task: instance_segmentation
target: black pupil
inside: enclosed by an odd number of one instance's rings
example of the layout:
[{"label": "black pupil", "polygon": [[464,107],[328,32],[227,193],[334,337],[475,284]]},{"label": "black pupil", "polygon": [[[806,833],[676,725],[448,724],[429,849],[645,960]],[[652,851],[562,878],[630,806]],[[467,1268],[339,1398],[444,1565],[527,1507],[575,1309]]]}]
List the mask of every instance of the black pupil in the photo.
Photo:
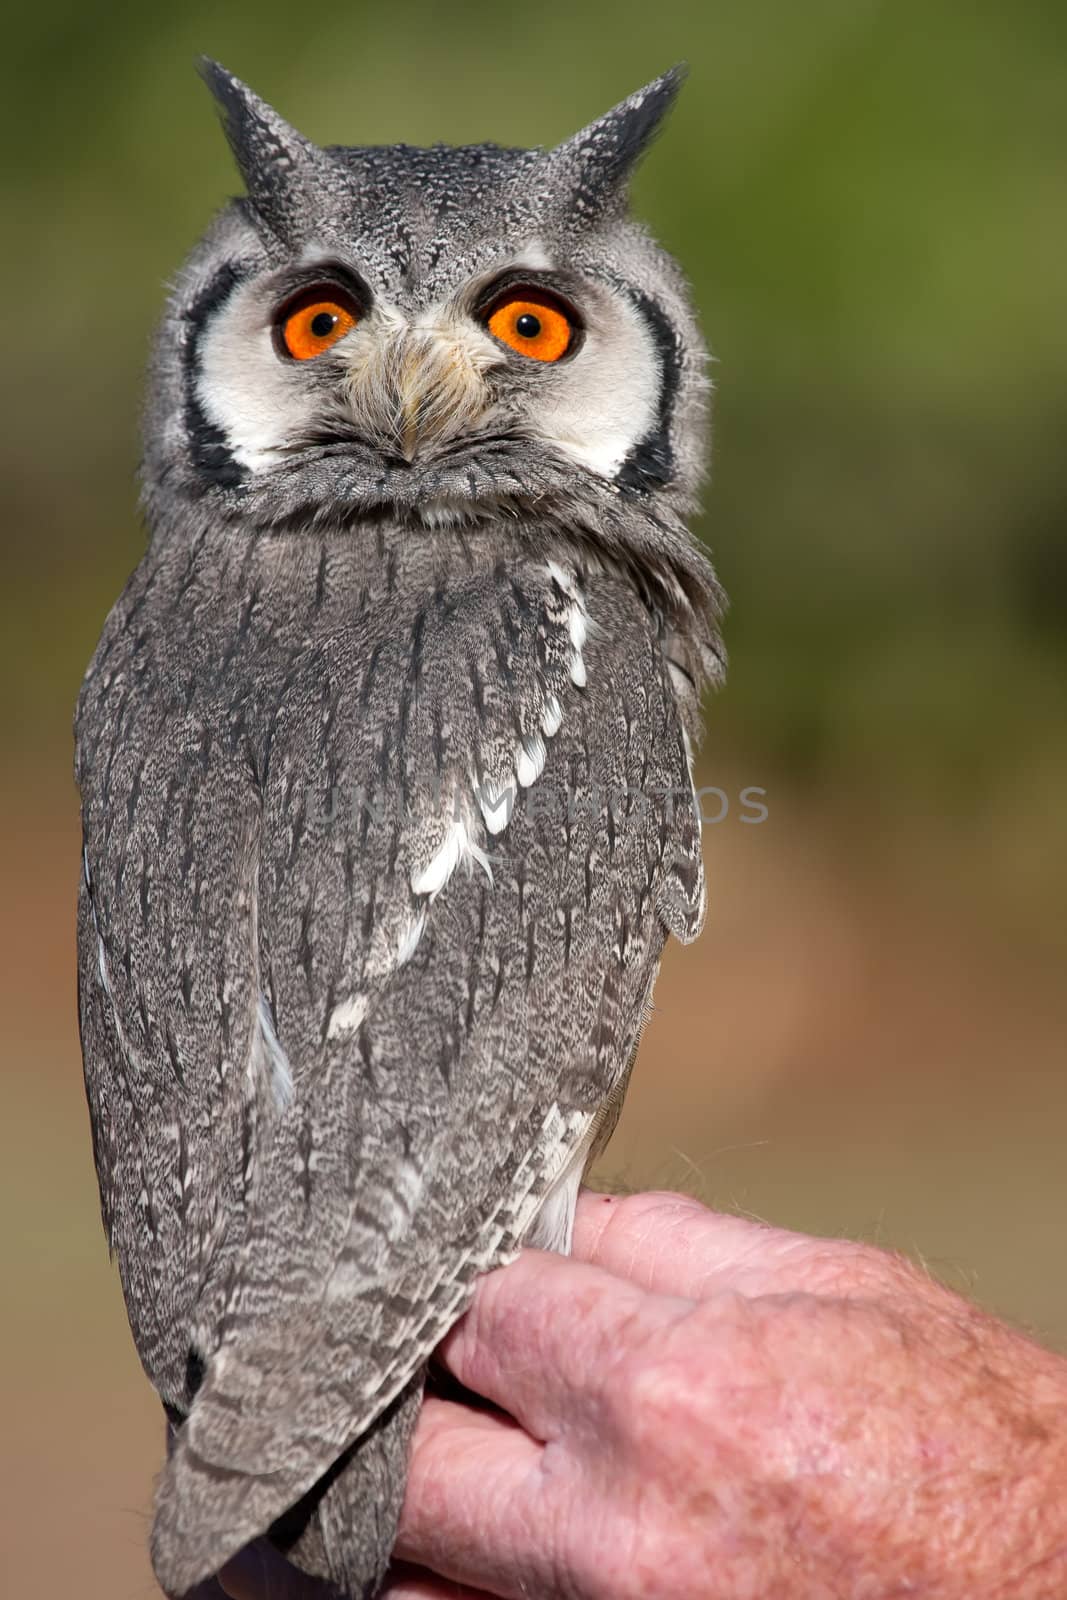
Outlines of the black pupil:
[{"label": "black pupil", "polygon": [[530,339],[536,338],[541,332],[541,322],[536,316],[530,313],[523,313],[516,321],[516,331],[522,337]]},{"label": "black pupil", "polygon": [[325,338],[332,332],[337,321],[337,317],[332,313],[325,311],[320,311],[311,319],[310,328],[313,335],[318,338]]}]

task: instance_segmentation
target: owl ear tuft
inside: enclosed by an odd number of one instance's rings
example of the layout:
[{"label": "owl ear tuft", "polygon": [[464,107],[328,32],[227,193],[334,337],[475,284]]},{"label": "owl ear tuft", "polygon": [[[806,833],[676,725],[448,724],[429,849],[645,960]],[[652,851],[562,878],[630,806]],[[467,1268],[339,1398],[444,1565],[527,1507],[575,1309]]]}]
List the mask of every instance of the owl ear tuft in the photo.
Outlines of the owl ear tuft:
[{"label": "owl ear tuft", "polygon": [[688,69],[679,63],[545,155],[554,182],[567,187],[571,214],[589,223],[616,212],[625,205],[629,181],[637,163],[658,132],[681,87]]},{"label": "owl ear tuft", "polygon": [[199,61],[199,70],[222,111],[224,129],[252,205],[268,228],[281,239],[291,240],[303,221],[305,228],[316,187],[337,179],[336,164],[318,147],[301,135],[235,76],[206,56]]}]

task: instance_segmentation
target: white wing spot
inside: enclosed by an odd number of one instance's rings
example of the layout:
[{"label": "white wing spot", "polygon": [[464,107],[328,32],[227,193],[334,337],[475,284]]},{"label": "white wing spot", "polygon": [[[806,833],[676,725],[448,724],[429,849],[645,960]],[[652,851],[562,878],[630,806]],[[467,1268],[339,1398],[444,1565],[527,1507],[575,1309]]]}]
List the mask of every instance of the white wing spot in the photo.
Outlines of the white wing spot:
[{"label": "white wing spot", "polygon": [[359,1027],[367,1013],[368,1005],[368,997],[361,993],[355,993],[346,1000],[335,1006],[330,1016],[327,1031],[327,1038],[331,1040],[354,1031]]},{"label": "white wing spot", "polygon": [[589,633],[589,620],[584,600],[575,575],[567,572],[556,562],[550,559],[546,562],[547,569],[554,583],[572,602],[568,618],[568,628],[573,652],[570,664],[570,678],[577,688],[584,688],[587,683],[587,671],[582,653]]},{"label": "white wing spot", "polygon": [[253,1070],[265,1070],[276,1105],[282,1110],[292,1103],[294,1086],[290,1062],[277,1037],[269,1003],[265,995],[261,994],[258,1002],[252,1051],[250,1064]]},{"label": "white wing spot", "polygon": [[507,825],[510,820],[515,798],[515,788],[511,785],[500,786],[487,775],[477,790],[479,806],[487,831],[491,835],[499,834]]},{"label": "white wing spot", "polygon": [[550,695],[546,703],[545,709],[542,715],[542,727],[546,737],[551,738],[558,732],[562,721],[562,709],[558,700],[554,695]]},{"label": "white wing spot", "polygon": [[494,880],[490,861],[488,855],[468,837],[465,858],[469,874],[475,863],[484,871],[491,886]]},{"label": "white wing spot", "polygon": [[471,838],[464,820],[457,818],[451,823],[443,843],[425,867],[411,875],[411,887],[414,894],[428,896],[432,900],[441,892],[461,862],[465,863],[469,871],[473,863],[478,863],[492,882],[492,874],[487,856]]},{"label": "white wing spot", "polygon": [[544,740],[540,735],[536,735],[520,744],[516,757],[516,773],[519,785],[524,788],[530,787],[540,776],[544,768],[547,752]]},{"label": "white wing spot", "polygon": [[433,900],[451,877],[459,861],[462,847],[463,824],[457,821],[449,827],[443,843],[425,866],[411,875],[411,889],[417,895],[427,895]]},{"label": "white wing spot", "polygon": [[426,914],[423,910],[411,922],[399,944],[396,957],[396,968],[402,967],[412,958],[422,937],[426,924]]}]

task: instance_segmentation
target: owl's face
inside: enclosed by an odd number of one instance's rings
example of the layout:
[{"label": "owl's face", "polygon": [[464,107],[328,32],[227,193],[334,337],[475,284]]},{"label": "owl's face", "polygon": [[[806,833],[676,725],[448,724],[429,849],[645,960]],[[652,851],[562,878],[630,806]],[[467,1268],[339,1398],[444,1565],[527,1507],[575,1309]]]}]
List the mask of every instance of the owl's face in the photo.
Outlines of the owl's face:
[{"label": "owl's face", "polygon": [[317,149],[220,68],[208,68],[249,193],[224,211],[183,272],[160,336],[148,419],[146,477],[149,502],[165,496],[271,525],[304,520],[342,525],[377,511],[442,523],[533,505],[551,511],[628,499],[685,509],[702,469],[703,349],[676,266],[625,215],[625,181],[677,89],[676,74],[659,80],[555,151],[476,147]]}]

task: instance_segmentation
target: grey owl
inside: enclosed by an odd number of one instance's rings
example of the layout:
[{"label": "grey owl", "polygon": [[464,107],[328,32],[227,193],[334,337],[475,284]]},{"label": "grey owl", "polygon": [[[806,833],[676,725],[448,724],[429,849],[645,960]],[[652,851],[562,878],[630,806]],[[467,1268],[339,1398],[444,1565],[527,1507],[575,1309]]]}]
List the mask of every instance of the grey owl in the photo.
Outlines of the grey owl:
[{"label": "grey owl", "polygon": [[524,1242],[568,1249],[578,1183],[616,1118],[666,936],[695,937],[706,899],[689,759],[703,684],[721,670],[714,573],[686,527],[704,465],[705,353],[679,269],[627,214],[627,179],[678,89],[670,72],[555,149],[316,147],[216,64],[205,65],[247,193],[225,207],[179,274],[150,367],[142,480],[149,547],[105,624],[79,699],[75,745],[85,833],[79,920],[80,1027],[102,1212],[141,1360],[166,1409],[169,1449],[157,1493],[151,1553],[163,1589],[182,1595],[260,1535],[349,1596],[377,1593],[395,1540],[409,1442],[430,1352],[469,1302],[477,1276],[511,1259]]}]

